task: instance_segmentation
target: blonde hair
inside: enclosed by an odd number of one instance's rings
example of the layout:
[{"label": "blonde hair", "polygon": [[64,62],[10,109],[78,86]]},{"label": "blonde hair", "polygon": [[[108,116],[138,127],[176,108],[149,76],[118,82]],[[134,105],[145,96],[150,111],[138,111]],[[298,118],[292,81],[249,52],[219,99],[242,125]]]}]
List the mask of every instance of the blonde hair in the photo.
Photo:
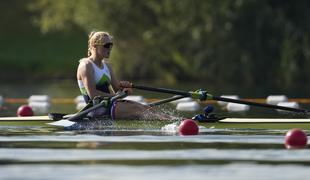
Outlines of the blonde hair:
[{"label": "blonde hair", "polygon": [[107,42],[105,42],[105,38],[103,37],[108,37],[112,38],[112,37],[109,33],[101,31],[93,31],[89,34],[88,47],[88,56],[91,56],[91,47],[97,45],[103,45]]}]

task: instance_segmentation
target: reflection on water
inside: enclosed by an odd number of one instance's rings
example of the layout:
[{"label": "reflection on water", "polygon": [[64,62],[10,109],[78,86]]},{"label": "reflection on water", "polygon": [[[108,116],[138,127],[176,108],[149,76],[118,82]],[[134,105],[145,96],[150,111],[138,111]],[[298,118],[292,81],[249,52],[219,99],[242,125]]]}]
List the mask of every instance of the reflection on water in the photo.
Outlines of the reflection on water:
[{"label": "reflection on water", "polygon": [[181,164],[177,166],[158,166],[154,165],[150,166],[143,166],[109,165],[94,164],[90,165],[56,165],[50,164],[30,165],[10,165],[2,166],[0,170],[0,179],[7,179],[13,178],[20,179],[96,179],[104,179],[127,180],[145,179],[154,180],[162,179],[173,180],[177,179],[182,180],[203,180],[211,178],[215,180],[224,180],[228,179],[233,180],[244,180],[257,179],[264,180],[268,179],[277,180],[291,180],[291,179],[308,177],[310,174],[307,167],[296,165],[285,165],[279,166],[259,164],[256,165],[251,163],[231,163],[233,164],[217,165],[185,165]]},{"label": "reflection on water", "polygon": [[[158,126],[136,129],[132,128],[122,129],[90,130],[68,131],[37,126],[24,127],[4,126],[0,130],[0,178],[25,179],[63,179],[67,177],[81,179],[102,179],[102,177],[113,177],[113,179],[135,179],[139,176],[142,180],[147,178],[184,179],[203,179],[217,175],[213,179],[250,179],[261,177],[260,179],[285,179],[293,174],[295,178],[309,174],[308,169],[310,162],[310,149],[296,150],[286,150],[283,146],[285,130],[268,130],[262,136],[260,130],[242,129],[231,130],[201,128],[201,133],[197,136],[180,136],[176,133],[163,132]],[[288,176],[283,173],[274,175],[274,171],[286,171],[289,167],[291,172]]]},{"label": "reflection on water", "polygon": [[[103,177],[117,179],[134,179],[138,177],[142,179],[156,179],[160,178],[171,179],[204,179],[208,177],[215,179],[263,179],[289,179],[293,177],[302,177],[310,174],[308,170],[310,163],[310,149],[296,150],[286,150],[283,144],[284,138],[280,135],[234,135],[233,133],[225,135],[216,135],[215,130],[212,130],[214,134],[193,136],[163,135],[149,135],[147,129],[144,135],[139,131],[131,134],[125,135],[128,131],[115,135],[100,134],[98,130],[90,134],[89,131],[58,131],[45,134],[37,134],[35,129],[34,133],[30,135],[25,134],[6,136],[0,136],[0,178],[25,179],[63,179],[67,178],[88,179],[102,179]],[[286,173],[288,169],[291,173]]]}]

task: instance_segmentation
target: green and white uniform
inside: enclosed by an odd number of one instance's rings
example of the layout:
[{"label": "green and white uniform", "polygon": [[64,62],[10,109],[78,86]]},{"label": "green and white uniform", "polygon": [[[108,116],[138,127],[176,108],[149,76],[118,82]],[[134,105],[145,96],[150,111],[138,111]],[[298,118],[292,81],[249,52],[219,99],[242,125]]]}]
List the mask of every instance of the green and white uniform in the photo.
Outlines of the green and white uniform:
[{"label": "green and white uniform", "polygon": [[[108,67],[104,61],[102,62],[103,64],[103,68],[99,68],[94,62],[90,61],[92,65],[94,73],[95,82],[96,84],[96,89],[103,92],[107,93],[111,93],[110,92],[109,88],[111,84],[111,75]],[[86,103],[87,103],[91,100],[87,92],[82,80],[78,80],[78,85]],[[84,59],[80,60],[83,61]]]}]

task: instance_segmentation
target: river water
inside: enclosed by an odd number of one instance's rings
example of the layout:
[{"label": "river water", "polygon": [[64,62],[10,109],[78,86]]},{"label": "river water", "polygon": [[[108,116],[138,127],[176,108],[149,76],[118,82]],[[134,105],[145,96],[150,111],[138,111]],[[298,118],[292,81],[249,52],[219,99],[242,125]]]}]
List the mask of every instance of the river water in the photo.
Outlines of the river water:
[{"label": "river water", "polygon": [[[174,130],[168,130],[162,127],[149,125],[144,128],[137,128],[133,126],[129,128],[69,131],[50,127],[32,126],[0,126],[0,179],[111,179],[116,180],[157,179],[176,179],[181,180],[194,179],[210,179],[215,180],[230,179],[243,180],[256,179],[293,179],[309,177],[310,153],[309,148],[297,150],[287,150],[284,146],[284,137],[287,130],[230,129],[211,129],[200,127],[200,133],[196,136],[181,136]],[[24,87],[22,92],[15,89],[22,89],[18,86],[6,85],[1,93],[8,97],[28,97],[33,91],[37,94],[48,94],[53,97],[66,97],[73,98],[79,93],[69,85],[64,84],[50,86]],[[69,104],[53,105],[50,111],[74,112],[74,105]],[[3,104],[7,108],[1,114],[14,115],[19,104]]]}]

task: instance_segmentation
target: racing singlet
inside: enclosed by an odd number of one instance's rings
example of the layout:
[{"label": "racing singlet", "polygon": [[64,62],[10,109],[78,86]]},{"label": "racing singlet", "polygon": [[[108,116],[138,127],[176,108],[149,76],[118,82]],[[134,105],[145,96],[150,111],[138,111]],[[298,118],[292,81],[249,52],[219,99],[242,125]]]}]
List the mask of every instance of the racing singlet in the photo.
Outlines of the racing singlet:
[{"label": "racing singlet", "polygon": [[[111,84],[111,75],[108,67],[104,61],[103,64],[103,68],[99,68],[94,62],[90,61],[92,65],[93,68],[95,81],[96,85],[96,89],[103,92],[107,93],[111,93],[110,92],[109,88]],[[81,92],[83,96],[86,103],[87,103],[91,100],[87,92],[82,80],[78,80],[78,85]]]}]

